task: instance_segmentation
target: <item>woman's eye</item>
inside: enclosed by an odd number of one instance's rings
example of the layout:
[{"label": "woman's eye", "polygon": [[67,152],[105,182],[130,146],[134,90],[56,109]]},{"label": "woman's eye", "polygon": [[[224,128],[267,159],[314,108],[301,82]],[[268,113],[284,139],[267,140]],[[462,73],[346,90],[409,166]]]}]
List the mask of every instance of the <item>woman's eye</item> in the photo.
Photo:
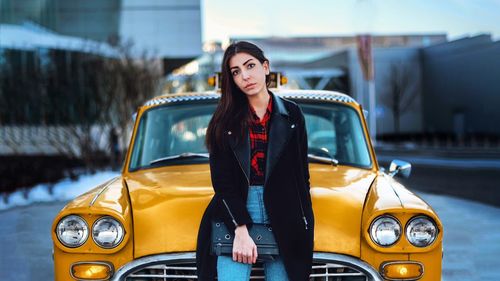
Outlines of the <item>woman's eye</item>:
[{"label": "woman's eye", "polygon": [[249,69],[253,68],[255,65],[254,63],[250,63],[248,66]]},{"label": "woman's eye", "polygon": [[233,71],[232,74],[234,76],[236,76],[238,73],[238,71]]}]

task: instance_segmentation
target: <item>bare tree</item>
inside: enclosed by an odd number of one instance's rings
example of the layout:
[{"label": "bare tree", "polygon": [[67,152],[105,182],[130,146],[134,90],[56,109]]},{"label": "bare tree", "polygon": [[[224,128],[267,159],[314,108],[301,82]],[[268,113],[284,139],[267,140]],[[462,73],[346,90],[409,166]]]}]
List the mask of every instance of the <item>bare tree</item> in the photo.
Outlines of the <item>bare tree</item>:
[{"label": "bare tree", "polygon": [[[153,55],[143,52],[139,55],[133,51],[133,43],[129,41],[116,44],[117,57],[94,60],[86,64],[87,82],[86,86],[90,89],[96,112],[94,123],[86,122],[86,125],[98,125],[99,130],[94,130],[92,136],[92,127],[79,127],[85,129],[81,140],[80,147],[84,148],[85,155],[93,155],[100,152],[99,141],[102,136],[98,133],[105,134],[109,143],[112,134],[118,133],[122,144],[126,144],[128,128],[131,124],[131,117],[139,105],[156,94],[162,74],[161,61]],[[119,155],[113,155],[117,151],[107,148],[114,160],[124,154],[125,145],[123,145]]]},{"label": "bare tree", "polygon": [[[111,101],[110,107],[105,112],[104,120],[114,128],[118,129],[121,137],[121,143],[127,143],[127,136],[126,132],[131,124],[131,117],[138,107],[148,99],[159,93],[160,80],[163,72],[161,60],[145,51],[138,56],[134,55],[133,44],[129,41],[118,45],[119,59],[106,60],[103,66],[103,73],[106,75],[101,75],[98,84],[101,94],[101,98]],[[125,149],[124,145],[121,149]]]},{"label": "bare tree", "polygon": [[2,143],[9,146],[12,150],[22,154],[18,149],[27,145],[42,151],[49,146],[54,153],[82,160],[86,167],[94,171],[96,162],[103,160],[103,156],[111,156],[112,151],[106,145],[109,141],[109,135],[112,130],[118,132],[122,138],[122,143],[125,144],[127,128],[130,124],[132,115],[140,104],[156,94],[162,74],[161,61],[145,52],[139,55],[132,54],[132,43],[124,43],[116,45],[116,55],[107,57],[86,53],[55,50],[51,52],[49,62],[42,67],[31,67],[29,75],[10,75],[1,88],[8,89],[8,94],[2,93],[2,100],[15,111],[11,130],[1,130],[6,136]]},{"label": "bare tree", "polygon": [[37,153],[66,155],[71,158],[82,160],[87,168],[94,169],[95,162],[112,153],[107,145],[111,130],[120,134],[122,144],[126,144],[127,129],[130,124],[132,115],[140,104],[157,93],[163,72],[161,60],[146,52],[138,53],[134,52],[132,42],[115,41],[114,52],[105,56],[91,53],[62,50],[52,50],[42,53],[27,51],[11,51],[0,54],[5,62],[0,65],[0,135],[0,145],[17,154],[25,154],[29,150]]},{"label": "bare tree", "polygon": [[394,131],[397,135],[400,131],[400,121],[401,117],[409,108],[417,97],[417,93],[414,89],[414,78],[411,74],[411,69],[409,64],[401,62],[395,62],[390,65],[390,69],[388,82],[389,90],[389,94],[385,100],[390,107],[393,115]]}]

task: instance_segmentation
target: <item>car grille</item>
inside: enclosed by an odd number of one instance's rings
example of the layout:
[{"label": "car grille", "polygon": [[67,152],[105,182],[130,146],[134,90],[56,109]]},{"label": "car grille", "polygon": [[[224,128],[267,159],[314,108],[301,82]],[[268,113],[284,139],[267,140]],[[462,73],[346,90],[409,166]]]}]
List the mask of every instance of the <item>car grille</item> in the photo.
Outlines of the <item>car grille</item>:
[{"label": "car grille", "polygon": [[[196,265],[194,257],[194,253],[190,256],[188,252],[182,259],[172,259],[148,257],[149,260],[137,263],[137,261],[127,269],[120,269],[112,280],[141,281],[154,281],[197,280],[196,271]],[[312,281],[377,281],[382,280],[376,271],[375,271],[365,263],[357,259],[343,255],[315,253],[313,262],[312,271],[309,280]],[[264,280],[264,271],[262,263],[258,262],[252,266],[251,280]],[[167,257],[170,255],[160,255],[156,257]]]},{"label": "car grille", "polygon": [[[128,275],[124,280],[131,281],[162,281],[185,280],[197,280],[196,275],[196,264],[194,263],[187,263],[171,265],[162,264],[158,265],[152,265],[138,270],[133,273]],[[312,267],[312,272],[309,279],[311,281],[364,281],[368,280],[365,274],[353,268],[337,264],[329,263],[314,263]],[[249,279],[256,280],[264,280],[264,269],[261,263],[256,263],[252,268],[252,274]]]},{"label": "car grille", "polygon": [[166,280],[170,281],[175,280],[197,280],[196,271],[196,265],[193,261],[192,263],[187,263],[167,265],[168,264],[153,265],[142,268],[128,275],[125,280],[128,281],[161,281]]}]

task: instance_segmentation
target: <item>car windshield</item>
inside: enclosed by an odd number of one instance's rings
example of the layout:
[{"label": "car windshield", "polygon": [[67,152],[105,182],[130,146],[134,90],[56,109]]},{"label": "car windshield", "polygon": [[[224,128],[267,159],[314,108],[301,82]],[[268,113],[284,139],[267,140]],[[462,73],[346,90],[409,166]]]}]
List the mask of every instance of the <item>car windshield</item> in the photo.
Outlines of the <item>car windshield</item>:
[{"label": "car windshield", "polygon": [[[216,107],[216,103],[188,104],[169,105],[150,109],[143,114],[136,134],[130,164],[130,170],[170,165],[201,163],[207,163],[207,151],[204,142],[207,126]],[[354,109],[345,105],[333,103],[318,104],[314,103],[302,103],[298,102],[304,112],[308,134],[308,154],[316,156],[327,157],[337,160],[339,165],[347,165],[366,168],[370,168],[372,164],[367,144],[361,123],[360,117]],[[309,159],[314,162],[314,157]]]}]

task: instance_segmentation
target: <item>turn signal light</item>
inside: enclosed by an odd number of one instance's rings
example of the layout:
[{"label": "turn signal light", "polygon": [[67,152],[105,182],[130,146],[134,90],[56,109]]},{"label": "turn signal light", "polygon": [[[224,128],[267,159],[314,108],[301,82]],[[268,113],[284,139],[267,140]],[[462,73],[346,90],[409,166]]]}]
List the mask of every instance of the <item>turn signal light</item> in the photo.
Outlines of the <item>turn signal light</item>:
[{"label": "turn signal light", "polygon": [[71,268],[71,274],[74,279],[81,280],[106,280],[112,277],[113,271],[111,265],[101,262],[90,262],[86,263],[81,263],[73,264]]},{"label": "turn signal light", "polygon": [[382,263],[381,269],[381,273],[384,278],[388,280],[416,280],[422,277],[424,272],[424,269],[422,264],[418,262],[404,261],[394,261],[390,262]]},{"label": "turn signal light", "polygon": [[285,76],[281,75],[280,80],[280,84],[283,85],[287,84],[288,82],[288,78]]},{"label": "turn signal light", "polygon": [[216,78],[218,77],[214,76],[210,76],[207,80],[207,84],[212,87],[215,87],[216,85]]}]

